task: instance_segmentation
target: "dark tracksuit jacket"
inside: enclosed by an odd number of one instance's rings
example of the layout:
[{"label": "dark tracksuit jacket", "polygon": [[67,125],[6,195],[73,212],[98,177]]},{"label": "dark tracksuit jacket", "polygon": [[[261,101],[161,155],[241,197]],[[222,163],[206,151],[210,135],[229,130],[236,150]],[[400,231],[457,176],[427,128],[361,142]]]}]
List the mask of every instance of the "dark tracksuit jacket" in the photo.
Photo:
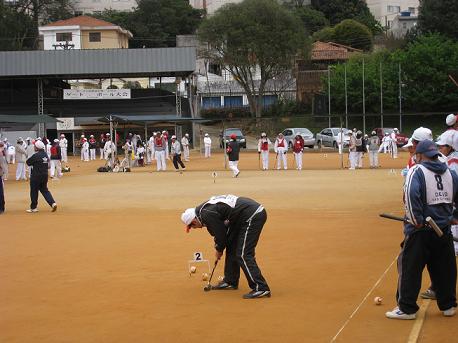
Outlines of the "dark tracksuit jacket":
[{"label": "dark tracksuit jacket", "polygon": [[229,160],[230,161],[238,161],[239,159],[240,146],[238,142],[233,140],[231,140],[227,145],[227,152]]},{"label": "dark tracksuit jacket", "polygon": [[444,234],[440,239],[430,227],[426,226],[418,229],[414,225],[406,223],[404,227],[405,237],[398,260],[399,279],[397,293],[397,301],[400,309],[407,314],[417,313],[418,309],[416,302],[421,286],[422,272],[426,264],[436,292],[438,308],[443,311],[456,306],[456,283],[457,273],[452,234],[450,230],[450,223],[454,217],[454,205],[458,206],[458,177],[456,173],[448,169],[447,165],[436,160],[425,162],[415,166],[409,170],[404,188],[404,199],[407,219],[417,225],[425,224],[425,218],[430,216],[442,230]]},{"label": "dark tracksuit jacket", "polygon": [[48,178],[48,174],[49,158],[44,150],[39,150],[26,161],[27,165],[32,167],[31,175],[30,180],[30,191],[31,203],[30,208],[35,209],[38,204],[38,192],[41,192],[43,196],[47,202],[50,206],[55,202],[52,196],[47,187]]},{"label": "dark tracksuit jacket", "polygon": [[231,195],[214,196],[208,201],[196,207],[196,213],[199,220],[203,225],[207,227],[208,232],[214,237],[215,245],[215,249],[220,252],[226,250],[225,271],[225,281],[231,285],[238,286],[240,274],[240,267],[243,270],[251,289],[264,291],[269,289],[266,281],[262,275],[255,259],[255,248],[259,239],[263,226],[267,219],[267,215],[264,209],[260,204],[249,198],[238,197]]}]

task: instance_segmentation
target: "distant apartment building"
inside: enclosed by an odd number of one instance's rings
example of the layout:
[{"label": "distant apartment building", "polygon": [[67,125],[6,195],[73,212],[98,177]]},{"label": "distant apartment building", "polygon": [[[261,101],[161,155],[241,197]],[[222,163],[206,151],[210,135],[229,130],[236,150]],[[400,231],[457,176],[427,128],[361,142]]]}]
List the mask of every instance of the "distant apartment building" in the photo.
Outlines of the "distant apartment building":
[{"label": "distant apartment building", "polygon": [[418,16],[411,15],[409,12],[401,12],[401,14],[396,16],[393,21],[389,30],[393,35],[393,36],[397,38],[401,38],[405,36],[408,32],[410,30],[416,27],[418,20]]},{"label": "distant apartment building", "polygon": [[97,14],[102,12],[107,9],[122,11],[130,11],[137,6],[137,0],[75,0],[73,4],[75,11],[75,15],[90,14],[92,13]]},{"label": "distant apartment building", "polygon": [[413,16],[417,16],[419,8],[419,0],[366,0],[368,7],[375,18],[382,26],[389,29],[392,25],[395,18],[402,12],[409,12]]}]

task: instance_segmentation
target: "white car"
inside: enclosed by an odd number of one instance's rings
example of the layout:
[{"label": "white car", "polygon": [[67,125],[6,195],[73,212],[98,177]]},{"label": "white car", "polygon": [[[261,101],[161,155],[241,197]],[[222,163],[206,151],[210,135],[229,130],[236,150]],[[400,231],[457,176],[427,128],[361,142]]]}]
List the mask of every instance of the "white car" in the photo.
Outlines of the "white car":
[{"label": "white car", "polygon": [[[341,128],[326,128],[316,134],[316,145],[319,147],[330,147],[337,148],[338,146],[338,136],[340,132]],[[344,135],[344,147],[348,146],[349,142],[350,139],[348,134],[349,130],[346,128],[342,128]]]},{"label": "white car", "polygon": [[304,146],[313,149],[314,145],[315,145],[315,141],[313,133],[308,129],[306,128],[287,128],[282,132],[284,137],[287,142],[290,149],[293,147],[293,142],[296,135],[300,134],[304,140]]}]

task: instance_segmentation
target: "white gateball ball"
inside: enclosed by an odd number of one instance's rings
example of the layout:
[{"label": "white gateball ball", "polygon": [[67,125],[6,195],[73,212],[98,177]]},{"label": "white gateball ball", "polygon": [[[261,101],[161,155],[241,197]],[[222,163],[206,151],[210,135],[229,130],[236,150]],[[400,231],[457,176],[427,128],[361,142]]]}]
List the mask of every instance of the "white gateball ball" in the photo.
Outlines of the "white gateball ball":
[{"label": "white gateball ball", "polygon": [[190,271],[190,273],[196,273],[197,269],[195,266],[191,266]]},{"label": "white gateball ball", "polygon": [[378,296],[374,298],[374,301],[375,305],[381,305],[383,300],[383,299],[382,297],[378,297]]}]

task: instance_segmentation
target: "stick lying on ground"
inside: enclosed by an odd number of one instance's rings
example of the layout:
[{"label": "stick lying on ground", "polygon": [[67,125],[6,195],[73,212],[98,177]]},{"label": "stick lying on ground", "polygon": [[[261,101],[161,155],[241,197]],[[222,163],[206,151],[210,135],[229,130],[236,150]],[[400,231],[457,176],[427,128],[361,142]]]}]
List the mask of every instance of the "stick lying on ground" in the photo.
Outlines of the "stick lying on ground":
[{"label": "stick lying on ground", "polygon": [[[425,219],[428,225],[429,226],[435,231],[439,238],[443,236],[443,232],[442,231],[431,217],[428,217]],[[385,218],[393,220],[400,221],[414,225],[413,223],[406,218],[384,213],[383,213],[378,216]]]}]

